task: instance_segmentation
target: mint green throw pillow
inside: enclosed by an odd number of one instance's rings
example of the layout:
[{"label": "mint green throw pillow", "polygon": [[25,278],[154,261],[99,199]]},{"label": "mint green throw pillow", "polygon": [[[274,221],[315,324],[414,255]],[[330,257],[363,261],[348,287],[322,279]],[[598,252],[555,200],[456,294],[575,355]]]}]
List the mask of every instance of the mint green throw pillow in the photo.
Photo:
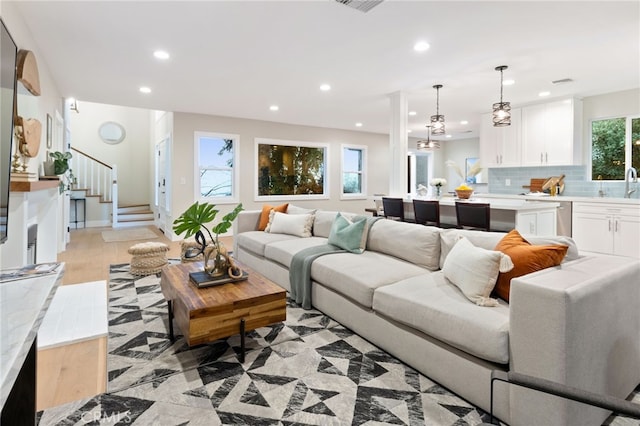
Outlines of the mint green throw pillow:
[{"label": "mint green throw pillow", "polygon": [[366,245],[366,241],[368,232],[364,232],[368,229],[366,217],[358,217],[351,221],[344,217],[339,212],[333,222],[328,239],[328,243],[353,253],[360,253],[364,252]]}]

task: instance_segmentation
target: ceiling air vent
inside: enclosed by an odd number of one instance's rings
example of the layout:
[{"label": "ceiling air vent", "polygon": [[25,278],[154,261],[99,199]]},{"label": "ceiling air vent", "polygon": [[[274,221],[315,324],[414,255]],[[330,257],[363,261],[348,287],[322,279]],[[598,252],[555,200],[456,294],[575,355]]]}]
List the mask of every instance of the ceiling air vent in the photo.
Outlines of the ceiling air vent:
[{"label": "ceiling air vent", "polygon": [[335,0],[337,2],[365,13],[369,11],[376,6],[380,4],[384,0]]},{"label": "ceiling air vent", "polygon": [[552,84],[561,84],[573,82],[574,81],[570,78],[563,78],[565,79],[561,79],[552,81]]}]

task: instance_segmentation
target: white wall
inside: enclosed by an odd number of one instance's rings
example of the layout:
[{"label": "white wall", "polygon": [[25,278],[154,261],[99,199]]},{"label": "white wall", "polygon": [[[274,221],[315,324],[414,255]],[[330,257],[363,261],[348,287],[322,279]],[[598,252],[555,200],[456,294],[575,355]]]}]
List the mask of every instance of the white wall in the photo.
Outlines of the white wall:
[{"label": "white wall", "polygon": [[[59,196],[58,191],[54,189],[29,193],[11,193],[8,239],[0,248],[0,268],[7,267],[21,266],[25,258],[27,225],[38,222],[38,262],[55,261],[57,252],[60,247],[58,235],[62,233],[63,226],[62,219],[63,197]],[[46,115],[50,114],[55,120],[55,112],[62,112],[62,98],[42,54],[27,28],[21,16],[15,9],[15,4],[0,1],[0,12],[3,20],[19,49],[25,49],[33,52],[38,65],[41,96],[33,96],[18,82],[18,114],[25,118],[36,118],[42,123],[41,147],[37,156],[28,160],[28,171],[37,173],[46,155]]]},{"label": "white wall", "polygon": [[[118,180],[118,205],[146,204],[151,202],[150,179],[152,168],[150,150],[151,127],[149,110],[143,109],[86,102],[78,100],[79,113],[71,112],[70,116],[71,146],[107,164],[117,166]],[[107,121],[112,121],[120,124],[124,127],[126,134],[125,138],[121,143],[113,145],[103,142],[100,138],[98,132],[99,126]]]},{"label": "white wall", "polygon": [[[389,139],[387,135],[332,129],[226,117],[181,113],[174,113],[172,180],[172,221],[195,201],[193,148],[195,131],[199,131],[235,134],[240,136],[239,164],[240,170],[240,200],[246,209],[259,209],[263,203],[254,201],[256,173],[256,164],[254,142],[254,138],[268,138],[295,141],[304,141],[326,143],[330,144],[328,165],[329,173],[329,200],[299,201],[294,199],[290,201],[296,205],[364,213],[364,208],[373,206],[371,199],[363,200],[340,200],[341,144],[367,145],[367,168],[368,172],[367,191],[369,195],[376,193],[388,193],[389,177]],[[230,211],[233,205],[221,207],[222,214]],[[285,201],[275,201],[270,204],[280,204]]]}]

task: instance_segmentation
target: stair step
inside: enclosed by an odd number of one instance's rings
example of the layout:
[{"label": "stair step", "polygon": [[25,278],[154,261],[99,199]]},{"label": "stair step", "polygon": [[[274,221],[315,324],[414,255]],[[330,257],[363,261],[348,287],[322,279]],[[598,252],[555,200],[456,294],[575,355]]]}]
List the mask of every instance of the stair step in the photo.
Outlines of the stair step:
[{"label": "stair step", "polygon": [[142,204],[140,205],[135,205],[119,206],[118,208],[118,212],[119,214],[134,213],[152,213],[149,204]]},{"label": "stair step", "polygon": [[147,218],[127,217],[118,217],[118,222],[153,222],[154,218],[153,217]]}]

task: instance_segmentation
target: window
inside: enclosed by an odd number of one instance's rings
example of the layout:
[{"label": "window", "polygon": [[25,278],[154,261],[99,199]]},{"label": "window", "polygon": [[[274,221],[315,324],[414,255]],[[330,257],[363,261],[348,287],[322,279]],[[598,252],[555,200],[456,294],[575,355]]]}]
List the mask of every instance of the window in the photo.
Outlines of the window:
[{"label": "window", "polygon": [[329,199],[327,176],[328,145],[310,142],[288,141],[256,138],[256,200],[323,199]]},{"label": "window", "polygon": [[366,182],[365,175],[366,153],[366,147],[362,146],[351,146],[343,145],[342,150],[342,196],[346,198],[350,198],[366,196]]},{"label": "window", "polygon": [[199,132],[195,132],[195,139],[196,174],[195,181],[196,199],[207,199],[213,202],[237,202],[237,178],[236,151],[239,141],[239,136],[235,135],[218,134]]},{"label": "window", "polygon": [[591,170],[592,180],[625,180],[625,172],[629,167],[640,168],[640,117],[619,117],[592,121],[591,126],[592,153]]}]

